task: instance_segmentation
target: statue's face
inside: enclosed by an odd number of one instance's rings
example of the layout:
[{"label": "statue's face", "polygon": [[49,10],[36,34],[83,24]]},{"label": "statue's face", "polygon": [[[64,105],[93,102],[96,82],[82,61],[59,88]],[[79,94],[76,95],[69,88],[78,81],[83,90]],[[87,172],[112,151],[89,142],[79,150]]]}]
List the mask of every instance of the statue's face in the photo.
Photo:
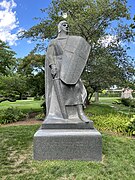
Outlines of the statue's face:
[{"label": "statue's face", "polygon": [[67,22],[63,22],[61,25],[61,30],[66,31],[64,32],[69,32],[69,26]]}]

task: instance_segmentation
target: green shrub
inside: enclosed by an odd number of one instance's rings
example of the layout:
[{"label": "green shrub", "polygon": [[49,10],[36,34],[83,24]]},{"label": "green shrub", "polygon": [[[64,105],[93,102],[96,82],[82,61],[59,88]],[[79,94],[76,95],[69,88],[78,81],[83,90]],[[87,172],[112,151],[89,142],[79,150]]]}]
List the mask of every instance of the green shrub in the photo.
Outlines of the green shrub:
[{"label": "green shrub", "polygon": [[127,124],[126,122],[126,128],[127,132],[131,135],[135,135],[135,115],[133,115],[133,116]]},{"label": "green shrub", "polygon": [[132,100],[131,103],[131,107],[134,108],[135,108],[135,100]]},{"label": "green shrub", "polygon": [[44,115],[46,114],[46,102],[44,100],[40,106],[42,107]]},{"label": "green shrub", "polygon": [[34,117],[38,120],[44,120],[45,116],[44,113],[41,113],[37,115]]},{"label": "green shrub", "polygon": [[129,106],[135,108],[135,100],[133,99],[126,98],[122,98],[121,101],[122,104],[129,107]]},{"label": "green shrub", "polygon": [[1,110],[0,113],[0,124],[5,124],[18,121],[26,117],[26,113],[25,115],[21,110],[16,108],[11,107],[4,110]]},{"label": "green shrub", "polygon": [[35,96],[34,98],[35,102],[37,100],[41,100],[41,96]]},{"label": "green shrub", "polygon": [[[131,115],[130,114],[120,113],[118,110],[107,105],[101,104],[91,104],[85,111],[87,115],[88,117],[89,115],[89,119],[93,120],[94,124],[95,127],[100,130],[104,130],[113,132],[120,133],[127,135],[134,135],[135,133],[135,120],[133,122],[133,119],[131,119]],[[135,116],[134,118],[135,119]]]},{"label": "green shrub", "polygon": [[119,133],[127,134],[126,123],[130,122],[129,121],[129,117],[122,114],[117,114],[119,113],[113,114],[115,113],[111,113],[104,115],[92,116],[91,118],[94,122],[95,125],[98,129],[103,130],[111,131]]},{"label": "green shrub", "polygon": [[122,98],[121,101],[122,104],[126,106],[130,106],[131,100],[132,99],[126,98]]},{"label": "green shrub", "polygon": [[122,104],[121,99],[117,99],[115,100],[114,100],[113,104],[121,104],[121,102]]}]

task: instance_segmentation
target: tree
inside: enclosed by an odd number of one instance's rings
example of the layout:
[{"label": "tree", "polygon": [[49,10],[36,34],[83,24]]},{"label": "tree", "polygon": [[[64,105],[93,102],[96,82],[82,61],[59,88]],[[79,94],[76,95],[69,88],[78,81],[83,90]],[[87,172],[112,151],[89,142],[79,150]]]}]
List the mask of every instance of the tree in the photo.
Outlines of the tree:
[{"label": "tree", "polygon": [[45,60],[44,55],[40,55],[31,53],[29,55],[21,59],[21,58],[16,60],[16,64],[14,64],[15,70],[16,71],[10,71],[10,74],[8,71],[8,74],[0,76],[0,97],[1,95],[0,102],[2,102],[7,100],[10,101],[15,101],[19,99],[21,99],[20,100],[25,98],[28,96],[40,96],[44,95],[44,58]]},{"label": "tree", "polygon": [[44,89],[45,91],[44,84],[44,66],[45,56],[43,55],[31,53],[30,54],[22,59],[18,59],[19,63],[17,72],[21,74],[26,76],[27,78],[27,85],[29,90],[29,94],[32,96],[41,96],[45,94]]},{"label": "tree", "polygon": [[4,42],[0,40],[0,75],[2,74],[7,75],[9,72],[12,66],[13,67],[15,64],[15,56],[14,58],[15,53],[16,52],[12,51],[10,47]]},{"label": "tree", "polygon": [[[101,47],[98,52],[95,56],[92,62],[88,62],[88,64],[86,67],[86,69],[83,74],[83,77],[88,94],[89,101],[90,100],[94,92],[98,92],[102,90],[110,87],[114,85],[118,85],[116,86],[121,87],[125,86],[127,87],[134,83],[134,76],[135,70],[133,66],[132,62],[130,63],[131,58],[127,56],[126,52],[119,47],[117,45],[117,49],[116,48],[116,47],[109,48],[105,48]],[[120,48],[119,52],[118,49],[118,48]],[[116,53],[116,49],[117,51],[117,55]],[[113,52],[114,50],[115,52],[115,53]],[[130,85],[126,85],[129,84],[131,84]]]},{"label": "tree", "polygon": [[[88,42],[92,44],[96,42],[107,33],[105,31],[111,23],[112,22],[116,20],[119,20],[123,18],[129,19],[130,17],[128,10],[126,6],[126,0],[112,0],[114,1],[106,0],[96,0],[98,1],[90,0],[87,1],[83,0],[71,0],[67,1],[63,0],[53,0],[49,8],[43,9],[42,8],[42,12],[48,13],[48,17],[46,18],[40,19],[40,23],[35,26],[34,26],[27,31],[23,31],[22,36],[20,37],[31,38],[33,39],[31,40],[38,40],[42,41],[44,37],[44,39],[51,39],[55,37],[57,33],[57,25],[59,21],[63,19],[60,15],[60,13],[65,12],[69,13],[68,14],[67,21],[68,21],[70,25],[71,33],[83,36]],[[120,32],[124,35],[126,36],[122,38],[124,38],[126,41],[127,35],[132,35],[130,33],[131,30],[125,25],[124,25],[122,21],[120,25],[119,23],[119,30],[123,28],[123,32],[119,31],[120,36]],[[129,36],[128,39],[132,37],[130,36]]]},{"label": "tree", "polygon": [[4,76],[4,75],[0,77],[0,93],[2,97],[0,100],[0,102],[7,101],[5,100],[12,101],[17,101],[15,100],[20,99],[20,101],[23,97],[27,97],[28,93],[27,79],[26,76],[23,76],[16,73],[12,73],[12,75],[6,76]]},{"label": "tree", "polygon": [[[131,27],[122,20],[124,19],[128,21],[130,18],[129,10],[127,6],[127,0],[86,0],[53,0],[49,8],[43,9],[42,12],[48,13],[48,17],[40,19],[40,23],[34,26],[27,31],[24,31],[21,37],[32,38],[32,40],[36,40],[41,41],[44,39],[53,39],[56,35],[58,22],[63,19],[60,13],[68,13],[67,20],[70,24],[71,34],[79,35],[85,38],[91,46],[91,50],[88,62],[84,73],[82,77],[87,85],[88,92],[92,92],[99,91],[100,89],[108,87],[112,85],[117,84],[121,85],[132,79],[134,72],[134,68],[132,58],[128,57],[126,52],[127,48],[124,44],[133,40],[133,31]],[[111,39],[110,43],[107,42]]]},{"label": "tree", "polygon": [[37,74],[39,72],[43,72],[44,74],[44,66],[45,56],[40,54],[35,54],[31,52],[31,53],[28,54],[28,55],[21,59],[18,59],[18,72],[22,73],[26,75],[33,74]]}]

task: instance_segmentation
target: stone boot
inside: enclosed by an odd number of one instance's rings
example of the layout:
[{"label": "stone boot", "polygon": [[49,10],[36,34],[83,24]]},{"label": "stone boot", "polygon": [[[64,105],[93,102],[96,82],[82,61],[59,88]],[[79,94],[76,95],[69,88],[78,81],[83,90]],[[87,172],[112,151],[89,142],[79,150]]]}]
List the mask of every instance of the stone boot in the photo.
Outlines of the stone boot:
[{"label": "stone boot", "polygon": [[83,111],[83,105],[77,105],[78,114],[81,120],[86,123],[89,123],[90,121],[86,116]]}]

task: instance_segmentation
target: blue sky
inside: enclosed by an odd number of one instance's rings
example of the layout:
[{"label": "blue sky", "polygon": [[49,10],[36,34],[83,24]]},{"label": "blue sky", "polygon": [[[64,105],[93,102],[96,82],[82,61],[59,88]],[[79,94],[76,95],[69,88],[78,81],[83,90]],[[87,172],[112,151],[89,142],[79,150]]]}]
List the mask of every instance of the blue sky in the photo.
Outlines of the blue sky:
[{"label": "blue sky", "polygon": [[41,17],[44,15],[43,14],[40,9],[43,8],[47,7],[50,4],[51,0],[0,0],[0,39],[7,42],[13,50],[17,53],[17,57],[23,57],[25,56],[33,49],[34,45],[35,44],[31,43],[30,42],[28,39],[20,40],[17,39],[17,33],[21,30],[26,29],[26,30],[33,26],[34,24],[35,26],[38,22],[38,21],[33,19],[36,17]]},{"label": "blue sky", "polygon": [[[50,5],[51,0],[0,0],[0,39],[7,42],[16,53],[17,53],[17,57],[23,57],[27,55],[33,48],[34,44],[29,41],[28,39],[20,40],[17,39],[17,32],[21,30],[22,29],[28,29],[34,25],[35,25],[39,22],[35,20],[34,21],[34,17],[43,17],[43,13],[39,10],[42,8],[48,7],[49,3]],[[131,13],[132,19],[135,12],[135,0],[128,0],[128,5],[132,6],[131,7]],[[135,57],[135,44],[131,44],[131,49],[128,54],[134,57]]]}]

